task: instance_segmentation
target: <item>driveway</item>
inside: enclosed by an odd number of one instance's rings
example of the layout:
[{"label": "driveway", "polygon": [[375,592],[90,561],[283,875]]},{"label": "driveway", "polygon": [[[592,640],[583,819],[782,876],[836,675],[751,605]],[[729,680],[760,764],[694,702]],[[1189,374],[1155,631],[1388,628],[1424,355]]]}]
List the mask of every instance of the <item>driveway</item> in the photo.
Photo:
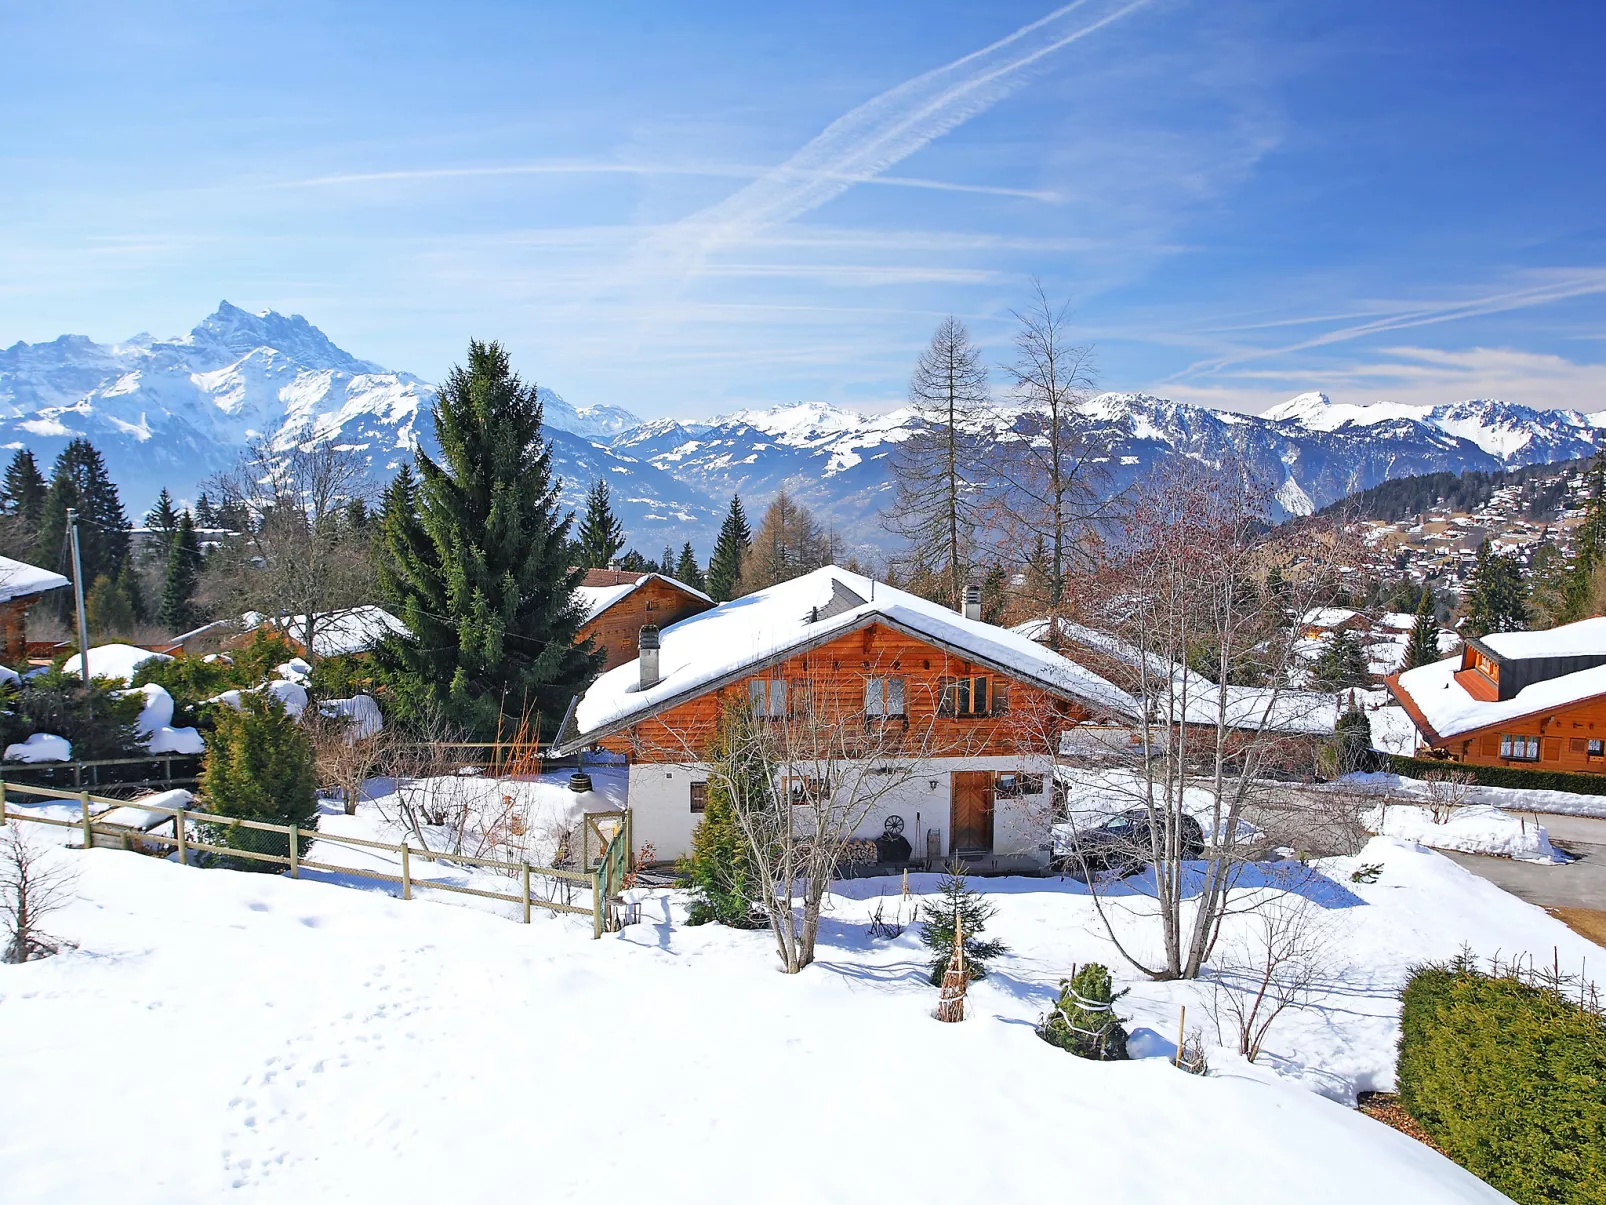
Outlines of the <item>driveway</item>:
[{"label": "driveway", "polygon": [[1460,865],[1522,899],[1553,912],[1581,934],[1606,946],[1606,819],[1543,814],[1538,820],[1545,826],[1553,845],[1578,859],[1570,864],[1557,866],[1447,851],[1442,851]]}]

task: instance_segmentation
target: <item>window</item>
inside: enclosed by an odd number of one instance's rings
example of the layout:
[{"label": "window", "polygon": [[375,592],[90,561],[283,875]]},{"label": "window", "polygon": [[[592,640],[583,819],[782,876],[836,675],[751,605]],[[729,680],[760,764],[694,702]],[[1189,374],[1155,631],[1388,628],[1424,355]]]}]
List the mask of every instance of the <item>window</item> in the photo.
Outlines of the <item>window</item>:
[{"label": "window", "polygon": [[1008,710],[1008,684],[1001,681],[996,683],[987,675],[969,675],[962,677],[942,679],[942,692],[939,703],[939,715],[954,717],[974,717],[1002,714]]},{"label": "window", "polygon": [[1588,739],[1587,756],[1592,758],[1606,756],[1606,740],[1598,739]]},{"label": "window", "polygon": [[1510,759],[1536,761],[1540,759],[1540,738],[1536,736],[1528,736],[1508,734],[1501,734],[1500,756]]},{"label": "window", "polygon": [[828,785],[823,779],[803,776],[788,776],[786,780],[786,793],[791,804],[795,806],[811,805],[825,797],[828,792]]},{"label": "window", "polygon": [[782,719],[788,715],[788,682],[778,679],[754,679],[749,682],[750,702],[755,717],[771,719]]},{"label": "window", "polygon": [[699,814],[706,812],[707,794],[707,782],[692,782],[689,789],[690,813]]},{"label": "window", "polygon": [[864,711],[867,717],[906,717],[906,696],[905,681],[902,677],[892,678],[871,677],[866,679]]},{"label": "window", "polygon": [[994,798],[1016,798],[1029,795],[1041,795],[1044,790],[1044,776],[1040,774],[1025,774],[1013,772],[999,772],[995,777]]}]

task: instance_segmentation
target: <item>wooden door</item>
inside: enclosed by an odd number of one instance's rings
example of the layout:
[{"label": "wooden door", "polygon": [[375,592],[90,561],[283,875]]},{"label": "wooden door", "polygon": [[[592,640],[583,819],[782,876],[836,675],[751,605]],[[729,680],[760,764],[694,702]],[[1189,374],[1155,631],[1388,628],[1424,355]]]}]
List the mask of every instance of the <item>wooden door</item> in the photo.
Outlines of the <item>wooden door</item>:
[{"label": "wooden door", "polygon": [[991,853],[993,846],[993,776],[991,771],[956,771],[951,773],[951,854]]}]

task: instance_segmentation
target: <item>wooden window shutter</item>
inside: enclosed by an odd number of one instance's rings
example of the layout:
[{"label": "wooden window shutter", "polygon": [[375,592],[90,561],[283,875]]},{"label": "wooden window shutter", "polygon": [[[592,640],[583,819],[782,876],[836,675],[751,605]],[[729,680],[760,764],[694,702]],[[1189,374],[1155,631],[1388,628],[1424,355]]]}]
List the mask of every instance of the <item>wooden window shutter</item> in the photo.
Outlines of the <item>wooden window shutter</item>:
[{"label": "wooden window shutter", "polygon": [[1482,750],[1485,755],[1494,756],[1499,756],[1501,752],[1500,735],[1493,733],[1488,733],[1482,739]]},{"label": "wooden window shutter", "polygon": [[1572,753],[1585,753],[1587,748],[1586,738],[1574,737],[1569,740],[1569,748]]}]

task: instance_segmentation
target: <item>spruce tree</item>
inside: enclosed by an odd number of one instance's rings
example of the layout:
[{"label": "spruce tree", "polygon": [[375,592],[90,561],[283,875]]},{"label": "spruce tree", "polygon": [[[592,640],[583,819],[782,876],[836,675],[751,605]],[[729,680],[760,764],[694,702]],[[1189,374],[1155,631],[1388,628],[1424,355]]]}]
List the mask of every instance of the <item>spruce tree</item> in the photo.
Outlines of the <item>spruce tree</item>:
[{"label": "spruce tree", "polygon": [[1436,619],[1433,596],[1430,588],[1424,584],[1416,612],[1415,619],[1404,654],[1401,669],[1406,670],[1433,663],[1440,659],[1439,644],[1440,629]]},{"label": "spruce tree", "polygon": [[1311,673],[1313,684],[1319,689],[1333,691],[1348,689],[1365,685],[1369,676],[1369,668],[1364,650],[1353,631],[1341,628],[1327,639],[1319,656],[1313,664]]},{"label": "spruce tree", "polygon": [[656,568],[658,572],[667,577],[673,577],[676,569],[676,558],[672,548],[666,544],[661,560]]},{"label": "spruce tree", "polygon": [[1498,632],[1523,630],[1527,625],[1526,591],[1520,567],[1514,556],[1494,553],[1486,540],[1479,548],[1464,607],[1465,619],[1461,629],[1468,635],[1478,637]]},{"label": "spruce tree", "polygon": [[728,601],[737,596],[741,586],[741,566],[751,543],[751,532],[739,495],[733,495],[729,509],[710,558],[707,576],[707,594],[717,602]]},{"label": "spruce tree", "polygon": [[1008,947],[997,941],[985,941],[980,938],[996,909],[968,885],[963,866],[956,861],[946,871],[939,885],[939,895],[922,905],[921,941],[932,953],[929,969],[929,981],[939,986],[954,951],[956,918],[962,926],[967,977],[972,980],[983,979],[988,973],[987,962],[1008,952]]},{"label": "spruce tree", "polygon": [[17,450],[7,467],[0,488],[0,512],[9,520],[15,523],[20,533],[27,533],[30,539],[37,531],[43,516],[47,485],[30,450],[24,448]]},{"label": "spruce tree", "polygon": [[625,553],[623,557],[619,559],[619,568],[623,571],[633,573],[643,573],[656,572],[658,568],[656,563],[649,560],[638,551],[631,549]]},{"label": "spruce tree", "polygon": [[[103,575],[116,582],[128,554],[130,525],[116,488],[108,476],[102,456],[87,439],[75,437],[57,457],[43,507],[43,512],[35,549],[35,563],[48,567],[68,565],[66,511],[70,508],[78,511],[81,560],[85,583],[91,583]],[[56,603],[64,612],[66,599]],[[68,591],[56,591],[56,595],[69,595]]]},{"label": "spruce tree", "polygon": [[1574,532],[1574,556],[1566,576],[1564,590],[1566,618],[1570,621],[1589,617],[1598,606],[1594,586],[1597,566],[1606,564],[1606,447],[1593,456],[1587,471],[1588,493],[1583,521]]},{"label": "spruce tree", "polygon": [[758,928],[768,923],[755,899],[756,883],[748,850],[728,785],[716,777],[705,784],[705,808],[702,820],[693,831],[689,853],[681,867],[690,887],[689,924],[715,923],[738,928]]},{"label": "spruce tree", "polygon": [[178,530],[179,514],[168,489],[164,486],[159,493],[157,501],[144,517],[145,525],[155,533],[160,533],[164,542]]},{"label": "spruce tree", "polygon": [[700,591],[706,590],[706,582],[691,544],[688,540],[684,545],[675,568],[674,577],[682,583]]},{"label": "spruce tree", "polygon": [[1061,993],[1053,1008],[1040,1022],[1037,1032],[1044,1040],[1083,1058],[1110,1061],[1126,1060],[1129,1056],[1127,1048],[1128,1035],[1113,1006],[1127,991],[1115,992],[1109,970],[1100,964],[1090,963],[1077,970],[1070,979],[1060,981]]},{"label": "spruce tree", "polygon": [[[278,698],[253,691],[243,692],[239,712],[227,706],[217,707],[215,729],[208,739],[201,786],[207,810],[221,816],[309,828],[316,827],[317,803],[312,749],[306,730],[286,712]],[[210,843],[283,857],[288,855],[288,835],[216,824],[205,826]],[[275,864],[245,859],[232,859],[239,870],[276,871]]]},{"label": "spruce tree", "polygon": [[411,520],[387,514],[381,585],[411,635],[389,638],[378,652],[403,707],[419,714],[435,709],[480,738],[489,738],[531,712],[540,715],[544,734],[551,737],[571,700],[595,673],[602,656],[575,644],[583,614],[574,598],[584,570],[567,565],[572,514],[560,514],[549,444],[542,439],[543,408],[536,389],[511,372],[506,351],[497,343],[471,342],[466,367],[454,367],[437,394],[433,418],[442,460],[417,450],[416,514]]},{"label": "spruce tree", "polygon": [[191,513],[186,511],[179,517],[169,551],[164,580],[158,622],[172,634],[183,633],[193,626],[194,616],[193,599],[201,568],[201,552]]},{"label": "spruce tree", "polygon": [[91,640],[130,636],[136,620],[133,606],[124,589],[104,573],[95,578],[86,596],[85,617]]},{"label": "spruce tree", "polygon": [[117,588],[127,598],[135,623],[144,623],[150,618],[139,573],[135,568],[133,556],[124,560],[116,581]]},{"label": "spruce tree", "polygon": [[623,525],[611,508],[611,493],[606,479],[598,476],[588,491],[585,510],[577,527],[577,540],[582,568],[609,568],[626,543]]},{"label": "spruce tree", "polygon": [[194,522],[199,529],[210,529],[218,527],[216,508],[209,498],[206,491],[202,489],[198,495],[193,508]]}]

